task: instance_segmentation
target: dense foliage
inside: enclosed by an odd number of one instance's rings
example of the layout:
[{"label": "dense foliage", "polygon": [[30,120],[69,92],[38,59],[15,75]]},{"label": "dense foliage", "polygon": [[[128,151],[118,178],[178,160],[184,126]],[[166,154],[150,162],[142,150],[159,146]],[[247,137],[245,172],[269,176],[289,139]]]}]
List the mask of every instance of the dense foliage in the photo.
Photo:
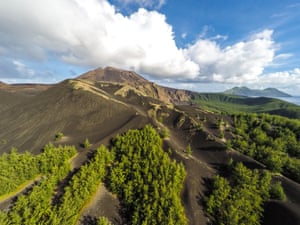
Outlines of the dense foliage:
[{"label": "dense foliage", "polygon": [[22,153],[18,153],[17,149],[13,148],[10,153],[4,153],[0,158],[0,196],[6,194],[16,190],[18,186],[22,185],[25,182],[34,178],[38,175],[43,174],[48,174],[55,167],[59,167],[63,165],[67,159],[73,156],[76,152],[75,148],[71,147],[64,147],[60,146],[57,148],[50,144],[45,146],[43,153],[37,156],[35,156],[28,152]]},{"label": "dense foliage", "polygon": [[[39,169],[42,175],[41,180],[25,195],[20,195],[10,211],[8,212],[0,212],[0,225],[8,225],[29,225],[42,224],[57,225],[55,224],[69,225],[76,224],[82,208],[96,190],[106,173],[106,166],[112,161],[112,156],[105,147],[100,147],[96,152],[92,160],[85,165],[81,167],[79,171],[73,175],[70,181],[63,191],[63,196],[57,204],[54,204],[53,200],[55,192],[54,191],[58,186],[60,181],[67,177],[70,171],[70,164],[69,159],[74,155],[76,151],[74,147],[67,146],[63,147],[62,146],[56,147],[52,145],[47,145],[43,153],[35,157]],[[22,167],[22,160],[19,164],[14,165]]]},{"label": "dense foliage", "polygon": [[33,155],[28,152],[23,154],[19,154],[16,149],[12,149],[9,154],[5,153],[0,157],[0,196],[7,194],[14,191],[21,185],[25,182],[32,179],[37,176],[40,172],[38,167],[37,160]]},{"label": "dense foliage", "polygon": [[[41,221],[48,219],[48,213],[51,212],[51,201],[54,188],[61,179],[67,175],[70,169],[70,166],[68,161],[76,152],[75,148],[71,146],[60,147],[55,147],[50,144],[45,147],[43,153],[35,157],[31,155],[32,160],[30,162],[32,163],[31,167],[37,168],[36,173],[42,174],[42,178],[38,184],[33,186],[32,190],[26,195],[20,195],[11,210],[7,213],[0,212],[0,224],[17,224],[15,225],[24,224],[41,224]],[[27,164],[24,160],[23,161],[15,162],[14,167],[19,168],[23,168]],[[16,153],[14,150],[10,155],[18,155],[21,159],[23,154]],[[25,157],[29,157],[30,153],[24,153]],[[2,155],[5,157],[11,158],[11,156]],[[11,173],[13,177],[18,175]]]},{"label": "dense foliage", "polygon": [[264,114],[259,115],[255,114],[241,114],[234,116],[234,123],[236,130],[237,138],[232,143],[234,148],[248,155],[265,164],[271,171],[283,173],[286,176],[300,183],[300,121],[283,117]]},{"label": "dense foliage", "polygon": [[[51,144],[45,146],[43,153],[37,155],[33,155],[27,152],[22,154],[13,149],[10,153],[4,154],[0,157],[0,164],[1,168],[0,185],[1,197],[6,198],[8,193],[14,193],[30,181],[27,191],[20,194],[12,206],[8,211],[0,211],[0,225],[35,225],[39,224],[48,225],[73,225],[77,223],[85,206],[89,203],[105,178],[107,171],[110,171],[110,175],[107,179],[110,187],[119,197],[129,224],[177,224],[182,225],[187,223],[180,197],[185,171],[183,166],[170,159],[168,154],[162,150],[162,141],[158,133],[150,125],[141,130],[131,130],[115,139],[110,153],[104,146],[99,147],[88,161],[78,169],[72,170],[71,165],[71,159],[76,153],[76,149],[71,146],[55,146]],[[95,220],[97,224],[110,225],[110,221],[103,216]]]},{"label": "dense foliage", "polygon": [[180,194],[185,173],[184,166],[173,161],[171,161],[168,154],[162,150],[162,142],[156,131],[151,126],[147,126],[141,130],[130,130],[125,135],[119,136],[115,139],[113,149],[116,159],[115,164],[111,172],[110,178],[110,186],[113,192],[117,193],[120,199],[129,223],[134,225],[139,224],[165,225],[174,224],[183,225],[188,223],[184,213],[184,209],[181,203]]},{"label": "dense foliage", "polygon": [[229,178],[225,178],[218,175],[214,177],[212,184],[212,191],[207,201],[206,208],[212,220],[213,224],[228,225],[256,225],[260,224],[260,220],[263,212],[263,204],[270,196],[270,192],[271,176],[269,172],[259,173],[259,171],[247,169],[242,163],[237,163],[235,166],[231,165],[229,168],[231,174]]}]

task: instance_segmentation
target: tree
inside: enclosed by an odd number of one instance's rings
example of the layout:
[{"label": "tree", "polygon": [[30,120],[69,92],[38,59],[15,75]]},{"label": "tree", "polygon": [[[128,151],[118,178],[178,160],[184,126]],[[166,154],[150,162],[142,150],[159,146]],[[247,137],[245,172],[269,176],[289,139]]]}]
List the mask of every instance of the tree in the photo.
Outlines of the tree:
[{"label": "tree", "polygon": [[187,147],[187,154],[190,155],[192,154],[192,149],[190,143]]},{"label": "tree", "polygon": [[84,142],[84,148],[89,148],[91,145],[87,137]]},{"label": "tree", "polygon": [[114,225],[105,217],[100,217],[97,222],[97,225]]},{"label": "tree", "polygon": [[285,201],[286,200],[286,196],[283,188],[281,184],[281,182],[277,182],[271,186],[270,193],[270,198],[272,199]]},{"label": "tree", "polygon": [[55,140],[57,141],[61,139],[64,135],[62,132],[58,132],[55,136]]},{"label": "tree", "polygon": [[231,140],[227,140],[226,143],[226,150],[231,150],[232,148],[232,144]]},{"label": "tree", "polygon": [[122,136],[118,136],[113,142],[112,152],[114,153],[116,159],[109,178],[109,184],[112,191],[118,195],[129,223],[133,225],[148,224],[156,225],[161,224],[166,224],[183,225],[188,223],[184,213],[184,209],[181,203],[180,196],[185,175],[185,171],[183,165],[171,160],[167,152],[163,151],[162,146],[162,141],[159,135],[151,126],[147,125],[142,130],[130,130]]},{"label": "tree", "polygon": [[161,130],[161,136],[162,138],[166,138],[169,137],[169,132],[168,128],[164,127],[166,128],[163,128],[162,132]]},{"label": "tree", "polygon": [[258,225],[263,212],[263,205],[268,195],[271,178],[268,174],[261,174],[256,170],[252,171],[244,166],[242,163],[238,163],[234,166],[232,162],[228,167],[230,176],[226,178],[217,175],[213,178],[211,194],[206,202],[206,211],[211,217],[213,224],[223,224],[238,225],[242,224],[253,225]]}]

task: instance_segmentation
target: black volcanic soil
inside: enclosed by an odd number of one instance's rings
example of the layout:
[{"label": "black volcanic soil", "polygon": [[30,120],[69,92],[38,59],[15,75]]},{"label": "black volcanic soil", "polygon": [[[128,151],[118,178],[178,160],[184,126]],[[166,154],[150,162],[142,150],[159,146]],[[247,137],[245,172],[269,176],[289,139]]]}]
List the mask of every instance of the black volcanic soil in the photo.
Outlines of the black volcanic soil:
[{"label": "black volcanic soil", "polygon": [[[116,134],[122,127],[133,128],[128,123],[136,119],[136,110],[130,106],[112,100],[81,89],[74,89],[68,82],[64,82],[43,92],[11,107],[7,110],[0,112],[1,119],[0,124],[0,139],[5,139],[8,144],[0,145],[0,152],[7,151],[13,146],[16,147],[22,151],[27,150],[38,152],[46,143],[55,141],[55,134],[62,131],[65,136],[64,141],[58,143],[63,144],[74,144],[78,146],[83,143],[84,139],[88,137],[91,143],[96,143],[111,134]],[[148,122],[146,118],[145,121],[137,121],[142,125]],[[131,124],[135,127],[139,124]]]},{"label": "black volcanic soil", "polygon": [[94,224],[95,218],[97,218],[103,216],[107,217],[114,225],[121,225],[122,223],[122,219],[119,214],[118,211],[120,210],[119,205],[120,205],[118,200],[117,197],[107,190],[104,184],[100,184],[97,191],[96,192],[93,197],[93,200],[88,203],[82,211],[80,220],[79,220],[78,224],[87,225]]}]

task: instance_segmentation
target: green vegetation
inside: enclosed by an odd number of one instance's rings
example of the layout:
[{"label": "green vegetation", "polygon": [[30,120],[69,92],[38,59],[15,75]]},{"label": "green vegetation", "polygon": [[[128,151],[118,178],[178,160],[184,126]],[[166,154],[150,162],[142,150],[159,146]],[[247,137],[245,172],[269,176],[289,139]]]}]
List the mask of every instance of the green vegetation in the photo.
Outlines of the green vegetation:
[{"label": "green vegetation", "polygon": [[40,169],[38,167],[37,159],[33,155],[28,152],[21,154],[16,151],[18,150],[13,148],[10,153],[4,153],[0,158],[0,196],[7,194],[16,190],[18,186],[22,185],[25,182],[34,178],[40,173]]},{"label": "green vegetation", "polygon": [[168,128],[164,127],[160,133],[161,138],[168,138],[170,134],[169,135],[169,131]]},{"label": "green vegetation", "polygon": [[55,136],[55,139],[56,141],[61,140],[64,135],[62,132],[58,132]]},{"label": "green vegetation", "polygon": [[233,147],[245,154],[248,155],[265,164],[267,168],[274,172],[279,172],[299,183],[300,183],[300,121],[279,116],[273,116],[265,114],[258,115],[256,114],[240,114],[234,116],[235,131],[237,136],[232,143]]},{"label": "green vegetation", "polygon": [[263,97],[255,98],[250,98],[246,97],[223,94],[219,93],[220,94],[212,93],[201,93],[199,94],[195,94],[193,97],[192,103],[198,104],[203,108],[212,111],[230,113],[230,114],[235,113],[245,112],[250,113],[267,113],[271,114],[284,116],[292,118],[300,118],[300,106],[277,99]]},{"label": "green vegetation", "polygon": [[[98,148],[94,156],[88,163],[81,167],[79,171],[73,175],[70,181],[63,191],[63,196],[57,202],[53,202],[55,198],[55,194],[54,190],[58,187],[59,182],[67,177],[70,171],[70,164],[69,160],[76,152],[75,148],[71,146],[60,147],[55,147],[49,143],[45,148],[43,153],[34,157],[28,153],[22,154],[18,154],[15,150],[10,154],[5,154],[0,158],[15,160],[16,156],[27,159],[31,157],[31,164],[34,164],[37,169],[34,174],[42,174],[41,181],[34,185],[27,195],[20,195],[12,208],[8,213],[0,212],[0,225],[12,224],[19,225],[21,224],[26,225],[45,224],[54,225],[58,224],[69,225],[76,224],[82,208],[96,190],[106,173],[106,166],[112,162],[112,155],[108,152],[106,148],[102,146]],[[14,167],[24,168],[27,163],[26,161],[19,161]],[[13,173],[14,177],[19,176]]]},{"label": "green vegetation", "polygon": [[227,140],[226,143],[226,150],[231,150],[232,148],[232,144],[231,140]]},{"label": "green vegetation", "polygon": [[251,225],[259,225],[263,210],[263,203],[270,198],[270,192],[271,176],[269,172],[260,173],[257,169],[252,171],[248,169],[241,163],[236,163],[238,164],[229,166],[229,173],[231,176],[227,178],[222,177],[218,175],[213,178],[211,193],[206,202],[206,210],[215,225],[219,224],[236,225],[244,224]]},{"label": "green vegetation", "polygon": [[84,148],[89,148],[91,145],[87,137],[84,142]]},{"label": "green vegetation", "polygon": [[13,148],[9,153],[4,153],[0,158],[0,196],[11,192],[15,190],[26,181],[34,179],[39,174],[45,175],[52,171],[54,167],[63,166],[66,160],[74,155],[76,151],[74,147],[64,147],[60,146],[56,148],[50,144],[45,146],[43,153],[37,156],[35,156],[28,152],[22,153],[18,153],[17,149]]},{"label": "green vegetation", "polygon": [[75,225],[79,218],[79,214],[81,210],[86,203],[97,189],[106,174],[106,167],[112,163],[113,157],[104,146],[100,146],[97,150],[92,160],[88,164],[81,166],[79,172],[74,175],[68,185],[64,190],[64,194],[59,205],[54,208],[54,215],[51,217],[50,224],[58,224]]},{"label": "green vegetation", "polygon": [[203,131],[204,129],[204,127],[202,123],[200,121],[197,126],[199,132]]},{"label": "green vegetation", "polygon": [[183,165],[170,160],[169,155],[162,150],[162,141],[156,131],[151,126],[147,126],[141,130],[130,130],[125,135],[117,137],[114,142],[113,152],[115,153],[116,160],[109,179],[111,189],[119,197],[129,224],[135,225],[136,224],[166,224],[183,225],[187,223],[180,197],[180,193],[182,189],[183,180],[185,176],[185,171]]},{"label": "green vegetation", "polygon": [[7,144],[7,140],[5,139],[1,139],[0,143],[4,145]]},{"label": "green vegetation", "polygon": [[192,154],[192,149],[190,143],[187,147],[187,154],[190,155]]},{"label": "green vegetation", "polygon": [[[74,146],[60,146],[56,147],[52,144],[46,145],[43,152],[38,155],[33,155],[29,152],[19,153],[14,149],[9,153],[4,153],[0,158],[0,190],[2,199],[7,198],[8,194],[14,193],[22,187],[28,185],[27,193],[20,193],[13,205],[8,211],[0,211],[0,225],[35,225],[39,224],[48,225],[73,225],[77,224],[83,210],[103,184],[105,177],[109,172],[107,180],[112,191],[118,195],[124,210],[124,215],[130,224],[176,224],[183,225],[187,223],[180,197],[185,171],[183,165],[170,160],[168,153],[162,150],[162,141],[157,132],[150,125],[141,130],[131,130],[122,136],[118,136],[114,141],[111,153],[105,146],[100,146],[89,160],[78,169],[71,171],[71,159],[77,154]],[[101,217],[95,222],[100,225],[113,225],[107,218]]]},{"label": "green vegetation", "polygon": [[[8,159],[10,163],[14,163],[13,166],[19,169],[11,170],[10,177],[16,182],[15,186],[19,185],[20,182],[15,178],[24,176],[19,170],[26,168],[25,172],[31,175],[26,177],[27,181],[38,174],[42,175],[40,182],[33,186],[32,190],[26,195],[20,195],[11,210],[7,213],[1,212],[0,219],[0,224],[17,224],[15,225],[24,224],[42,224],[42,221],[48,219],[48,214],[53,211],[50,211],[51,202],[53,191],[59,181],[67,175],[70,169],[69,160],[76,152],[75,148],[71,146],[64,146],[54,147],[51,143],[44,147],[44,152],[39,155],[35,156],[28,153],[20,154],[13,149],[10,154],[5,154],[0,157],[3,158]],[[2,167],[0,171],[4,171]],[[17,158],[21,159],[16,161]],[[34,172],[29,172],[31,170]]]},{"label": "green vegetation", "polygon": [[113,225],[106,217],[102,217],[98,219],[97,224],[98,225]]},{"label": "green vegetation", "polygon": [[283,187],[281,186],[281,182],[277,182],[273,185],[272,186],[270,190],[270,198],[272,199],[285,201],[286,199],[286,197]]}]

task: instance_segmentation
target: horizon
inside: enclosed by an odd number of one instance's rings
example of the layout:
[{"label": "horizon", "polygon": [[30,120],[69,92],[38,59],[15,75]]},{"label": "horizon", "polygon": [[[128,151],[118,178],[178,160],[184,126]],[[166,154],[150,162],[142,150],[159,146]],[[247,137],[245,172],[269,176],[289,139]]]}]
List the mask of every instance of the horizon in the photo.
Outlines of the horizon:
[{"label": "horizon", "polygon": [[202,1],[190,0],[184,2],[177,0],[89,0],[82,2],[75,0],[54,0],[41,2],[32,0],[0,2],[0,80],[6,83],[57,83],[63,80],[76,77],[92,68],[111,66],[127,70],[132,70],[149,80],[165,86],[195,91],[216,93],[238,86],[246,86],[252,89],[274,88],[294,96],[300,95],[300,48],[297,38],[300,34],[299,20],[300,16],[300,3],[292,0],[255,2],[248,0],[241,2],[236,0],[212,2],[207,0]]},{"label": "horizon", "polygon": [[[281,97],[282,99],[287,98],[291,98],[295,97],[296,98],[300,97],[300,96],[292,95],[277,88],[271,87],[262,88],[260,89],[250,88],[247,86],[232,86],[232,87],[219,91],[209,91],[211,90],[204,91],[194,90],[186,88],[187,89],[181,88],[177,88],[179,89],[190,91],[194,91],[200,93],[216,93],[216,94],[225,92],[232,89],[237,88],[247,88],[251,90],[260,91],[267,89],[276,89],[276,90],[290,95],[290,97]],[[76,79],[80,76],[84,74],[84,73],[72,78],[67,78],[63,80],[55,82],[50,83],[44,82],[46,83],[38,82],[27,82],[21,83],[23,82],[12,83],[8,83],[0,80],[0,83],[11,85],[29,85],[33,84],[44,85],[54,85],[69,79]],[[155,82],[156,84],[156,81],[152,81],[149,79],[139,74],[137,75],[139,75],[146,79],[150,82]],[[165,87],[173,87],[167,84],[158,84]],[[114,68],[118,70],[123,70],[120,68]],[[297,104],[300,105],[300,102],[297,101]],[[129,71],[135,72],[136,71],[128,70]],[[279,99],[281,98],[279,97],[274,97]],[[174,87],[172,88],[176,88],[177,87]]]}]

